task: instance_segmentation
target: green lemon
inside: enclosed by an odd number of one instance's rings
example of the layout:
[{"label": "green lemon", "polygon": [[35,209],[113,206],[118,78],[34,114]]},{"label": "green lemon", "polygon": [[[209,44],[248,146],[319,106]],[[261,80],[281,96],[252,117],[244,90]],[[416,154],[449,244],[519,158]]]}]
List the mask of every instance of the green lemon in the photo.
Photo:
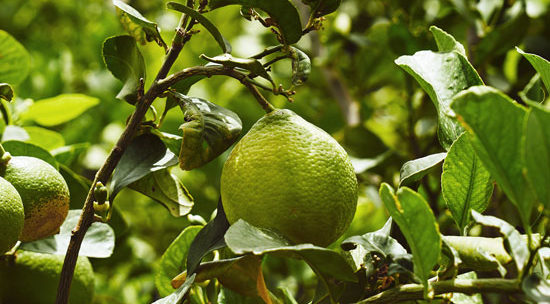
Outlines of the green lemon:
[{"label": "green lemon", "polygon": [[24,218],[24,213],[23,204],[20,196],[14,187],[4,179],[0,177],[0,255],[1,255],[11,249],[16,243],[20,235],[23,228]]},{"label": "green lemon", "polygon": [[294,243],[310,243],[321,246],[327,246],[340,237],[348,227],[354,215],[357,203],[357,180],[347,153],[332,137],[321,129],[306,121],[290,110],[276,110],[262,117],[239,142],[232,151],[223,168],[221,179],[221,192],[223,206],[230,224],[241,218],[255,226],[274,229]]},{"label": "green lemon", "polygon": [[9,161],[3,173],[3,177],[14,186],[21,197],[24,207],[25,218],[24,225],[20,240],[26,242],[32,241],[44,238],[52,235],[58,233],[59,228],[68,214],[70,197],[68,187],[65,181],[61,175],[54,167],[42,160],[37,158],[24,156],[14,156]]},{"label": "green lemon", "polygon": [[[8,259],[0,261],[0,303],[50,304],[55,302],[58,284],[64,259],[64,256],[60,255],[44,254],[25,251],[18,251],[15,257],[15,261]],[[69,301],[70,304],[88,304],[92,303],[94,292],[94,275],[92,267],[89,261],[86,257],[78,257],[74,275],[71,286]]]}]

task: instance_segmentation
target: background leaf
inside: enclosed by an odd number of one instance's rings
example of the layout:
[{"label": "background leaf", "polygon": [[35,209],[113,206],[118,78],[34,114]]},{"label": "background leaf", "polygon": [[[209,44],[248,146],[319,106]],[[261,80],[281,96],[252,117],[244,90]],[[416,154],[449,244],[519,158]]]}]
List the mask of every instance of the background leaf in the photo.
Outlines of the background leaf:
[{"label": "background leaf", "polygon": [[137,46],[134,38],[126,35],[116,36],[106,39],[103,45],[103,56],[106,66],[113,75],[123,83],[123,87],[118,94],[117,98],[124,100],[133,105],[137,100],[137,91],[140,85],[140,78],[145,79],[145,63],[142,55]]},{"label": "background leaf", "polygon": [[449,149],[451,145],[460,135],[464,130],[455,118],[450,106],[453,97],[459,92],[471,86],[479,85],[483,84],[482,80],[466,58],[462,55],[456,52],[437,53],[430,51],[420,51],[411,56],[402,56],[395,60],[397,64],[416,79],[420,85],[429,95],[435,106],[438,114],[438,134],[440,143],[445,149]]},{"label": "background leaf", "polygon": [[424,176],[432,169],[444,160],[448,153],[442,152],[444,153],[439,153],[430,155],[417,159],[406,162],[401,168],[400,173],[400,186],[410,185],[415,182],[419,180]]},{"label": "background leaf", "polygon": [[[21,246],[22,249],[35,252],[63,255],[66,253],[72,234],[72,231],[76,226],[81,214],[82,210],[70,210],[66,219],[60,228],[60,232],[47,238],[27,243],[23,243]],[[84,256],[98,258],[107,258],[112,255],[115,245],[115,235],[113,229],[108,225],[104,223],[94,222],[87,231],[83,241],[79,252],[79,256]]]},{"label": "background leaf", "polygon": [[248,7],[257,8],[267,13],[276,23],[287,44],[292,44],[298,42],[302,35],[302,30],[300,21],[300,17],[296,8],[289,0],[273,0],[269,1],[257,0],[210,0],[209,5],[211,9],[219,8],[224,6],[236,4]]},{"label": "background leaf", "polygon": [[487,207],[493,191],[493,186],[490,174],[479,159],[470,143],[470,138],[468,133],[463,133],[453,144],[450,149],[443,165],[443,171],[441,178],[442,195],[461,233],[466,234],[465,229],[469,222],[470,208],[479,212],[483,212]]},{"label": "background leaf", "polygon": [[8,83],[12,85],[17,85],[27,77],[30,67],[30,55],[22,45],[14,38],[9,34],[3,30],[0,30],[0,83]]},{"label": "background leaf", "polygon": [[69,121],[79,116],[90,108],[95,106],[100,102],[97,98],[81,94],[63,94],[51,98],[35,101],[23,114],[22,118],[32,120],[41,125],[49,127],[58,125]]},{"label": "background leaf", "polygon": [[340,6],[341,2],[341,0],[302,0],[302,2],[310,6],[311,8],[311,13],[312,17],[317,18],[329,14],[333,12]]},{"label": "background leaf", "polygon": [[493,88],[482,86],[477,86],[469,89],[457,95],[452,106],[474,137],[472,144],[482,162],[509,198],[517,207],[525,228],[529,223],[529,217],[533,208],[534,196],[523,174],[522,147],[522,138],[526,111],[507,96]]},{"label": "background leaf", "polygon": [[414,272],[421,280],[427,290],[427,281],[430,276],[431,271],[438,261],[441,249],[441,237],[439,233],[437,223],[430,207],[421,195],[406,187],[398,189],[397,196],[388,184],[383,183],[380,188],[380,195],[384,204],[392,217],[399,227],[412,251],[414,266]]},{"label": "background leaf", "polygon": [[124,29],[141,44],[145,44],[150,41],[155,41],[160,46],[166,49],[167,47],[160,34],[157,24],[146,19],[139,11],[127,4],[119,0],[113,0],[113,4],[117,9],[117,14]]}]

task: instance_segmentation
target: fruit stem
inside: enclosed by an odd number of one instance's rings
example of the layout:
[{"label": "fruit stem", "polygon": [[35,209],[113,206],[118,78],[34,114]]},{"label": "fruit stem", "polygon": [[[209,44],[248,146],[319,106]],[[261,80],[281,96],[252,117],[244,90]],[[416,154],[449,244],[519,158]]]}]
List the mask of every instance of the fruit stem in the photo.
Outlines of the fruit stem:
[{"label": "fruit stem", "polygon": [[0,144],[0,175],[2,175],[3,176],[6,169],[8,163],[11,159],[12,156],[11,155],[9,152],[5,151],[4,147]]}]

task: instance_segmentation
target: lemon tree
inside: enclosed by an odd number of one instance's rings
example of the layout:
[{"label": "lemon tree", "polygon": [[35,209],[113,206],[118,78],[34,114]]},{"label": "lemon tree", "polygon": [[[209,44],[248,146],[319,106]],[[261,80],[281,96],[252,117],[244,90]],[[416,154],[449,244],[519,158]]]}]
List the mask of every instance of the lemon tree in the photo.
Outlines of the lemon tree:
[{"label": "lemon tree", "polygon": [[343,234],[350,224],[356,209],[357,197],[357,180],[349,157],[342,147],[326,132],[305,120],[290,110],[276,110],[263,116],[239,142],[232,151],[225,163],[221,178],[221,193],[223,205],[229,222],[233,223],[242,218],[255,226],[274,229],[295,243],[311,243],[321,246],[327,246]]}]

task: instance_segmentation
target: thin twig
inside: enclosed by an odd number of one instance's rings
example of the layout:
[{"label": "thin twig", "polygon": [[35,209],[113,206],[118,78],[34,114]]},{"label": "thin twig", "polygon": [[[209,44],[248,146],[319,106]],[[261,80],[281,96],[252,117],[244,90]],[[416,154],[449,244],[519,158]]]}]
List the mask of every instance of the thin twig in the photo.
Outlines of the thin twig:
[{"label": "thin twig", "polygon": [[[494,278],[496,279],[480,279],[470,280],[462,279],[442,281],[431,284],[433,288],[435,296],[448,293],[462,293],[466,294],[485,293],[522,293],[519,280],[503,279]],[[403,301],[418,300],[424,299],[424,286],[419,284],[406,284],[384,291],[357,303],[357,304],[378,303],[395,303]]]}]

